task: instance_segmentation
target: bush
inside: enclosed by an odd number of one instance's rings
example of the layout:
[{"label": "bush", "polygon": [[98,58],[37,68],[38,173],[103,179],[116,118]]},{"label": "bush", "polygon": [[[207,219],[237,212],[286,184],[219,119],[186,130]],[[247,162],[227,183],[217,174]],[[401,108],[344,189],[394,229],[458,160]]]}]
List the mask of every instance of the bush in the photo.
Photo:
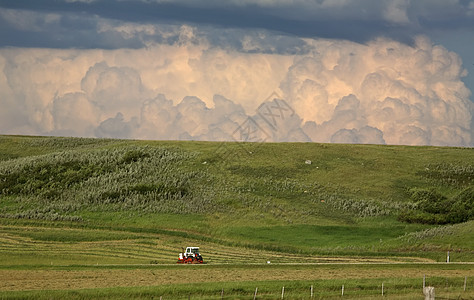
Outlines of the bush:
[{"label": "bush", "polygon": [[435,214],[444,214],[449,212],[452,204],[446,197],[435,191],[431,189],[432,190],[420,189],[416,188],[411,190],[411,198],[416,204],[418,208],[425,212]]},{"label": "bush", "polygon": [[124,154],[123,159],[122,159],[124,163],[128,163],[137,162],[141,160],[150,156],[149,153],[145,152],[141,150],[130,150]]},{"label": "bush", "polygon": [[398,219],[401,221],[412,223],[435,224],[452,224],[465,222],[474,218],[474,187],[467,187],[454,197],[448,198],[433,190],[417,189],[411,190],[411,195],[413,201],[414,199],[417,209],[415,210],[404,210],[399,214]]},{"label": "bush", "polygon": [[449,213],[449,217],[452,222],[450,223],[459,223],[474,219],[474,187],[470,187],[465,189],[453,198],[453,204],[450,212]]},{"label": "bush", "polygon": [[439,225],[451,223],[449,220],[447,215],[443,214],[434,214],[421,211],[418,210],[414,211],[409,211],[405,210],[399,214],[398,219],[399,220],[403,222],[411,223],[432,224],[439,224]]}]

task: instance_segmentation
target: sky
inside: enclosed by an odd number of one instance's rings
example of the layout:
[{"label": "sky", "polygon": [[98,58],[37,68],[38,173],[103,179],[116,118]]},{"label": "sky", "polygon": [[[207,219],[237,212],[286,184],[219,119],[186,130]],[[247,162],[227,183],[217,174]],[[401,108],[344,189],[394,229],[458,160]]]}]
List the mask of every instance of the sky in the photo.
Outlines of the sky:
[{"label": "sky", "polygon": [[201,0],[0,0],[0,134],[16,134],[166,140],[305,142],[422,145],[474,147],[474,0]]}]

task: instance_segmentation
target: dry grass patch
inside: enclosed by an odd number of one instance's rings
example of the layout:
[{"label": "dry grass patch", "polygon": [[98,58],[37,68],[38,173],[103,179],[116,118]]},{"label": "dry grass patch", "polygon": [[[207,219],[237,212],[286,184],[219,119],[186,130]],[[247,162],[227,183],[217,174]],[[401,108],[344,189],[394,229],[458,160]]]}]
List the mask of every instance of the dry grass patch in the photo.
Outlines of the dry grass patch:
[{"label": "dry grass patch", "polygon": [[0,291],[41,290],[57,290],[98,288],[154,286],[182,283],[184,278],[190,283],[206,282],[275,281],[346,279],[402,278],[422,278],[424,274],[428,277],[474,277],[474,271],[470,266],[448,265],[369,265],[335,264],[331,265],[255,265],[248,266],[238,265],[187,265],[138,267],[134,269],[120,269],[101,267],[70,270],[51,269],[37,270],[0,270]]}]

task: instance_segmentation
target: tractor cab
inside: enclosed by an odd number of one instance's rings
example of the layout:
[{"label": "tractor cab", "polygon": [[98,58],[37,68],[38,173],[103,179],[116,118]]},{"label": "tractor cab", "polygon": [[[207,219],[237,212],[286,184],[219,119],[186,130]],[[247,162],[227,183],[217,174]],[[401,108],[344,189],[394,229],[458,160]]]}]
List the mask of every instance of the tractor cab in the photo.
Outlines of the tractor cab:
[{"label": "tractor cab", "polygon": [[187,246],[185,254],[189,256],[190,255],[194,256],[199,255],[199,247],[188,247]]}]

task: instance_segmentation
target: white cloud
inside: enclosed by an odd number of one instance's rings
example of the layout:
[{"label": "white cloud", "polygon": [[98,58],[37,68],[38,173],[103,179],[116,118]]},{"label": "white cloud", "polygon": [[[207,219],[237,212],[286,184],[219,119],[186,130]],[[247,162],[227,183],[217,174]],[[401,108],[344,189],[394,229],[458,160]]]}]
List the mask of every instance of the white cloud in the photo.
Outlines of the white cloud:
[{"label": "white cloud", "polygon": [[410,22],[409,18],[407,14],[407,10],[410,3],[410,0],[393,0],[388,2],[387,6],[384,11],[384,17],[389,21],[400,24],[406,24]]},{"label": "white cloud", "polygon": [[142,85],[140,74],[134,68],[128,67],[109,67],[106,62],[99,62],[90,68],[81,82],[82,91],[86,93],[90,100],[100,108],[104,117],[111,117],[122,111],[125,116],[137,116],[142,102],[146,94]]},{"label": "white cloud", "polygon": [[[290,100],[296,112],[306,121],[315,122],[307,125],[308,134],[313,141],[330,142],[340,129],[347,129],[337,134],[338,139],[349,140],[356,135],[355,131],[367,126],[380,130],[386,143],[395,144],[472,145],[471,125],[473,106],[469,99],[470,93],[460,79],[464,72],[460,59],[457,55],[440,46],[434,46],[425,38],[420,38],[414,48],[397,42],[381,39],[372,42],[367,45],[335,41],[312,41],[317,52],[303,58],[299,58],[291,68],[281,86],[286,99]],[[446,126],[450,128],[450,136],[440,129]]]},{"label": "white cloud", "polygon": [[98,125],[100,108],[90,101],[85,93],[78,92],[76,93],[68,93],[61,97],[58,97],[54,99],[50,108],[50,112],[54,121],[54,128],[53,133],[60,135],[75,136],[90,137],[94,136],[94,128]]},{"label": "white cloud", "polygon": [[368,126],[363,126],[360,130],[356,129],[341,129],[332,135],[330,141],[332,143],[345,143],[366,144],[385,144],[383,137],[383,132],[375,128]]},{"label": "white cloud", "polygon": [[134,138],[135,132],[138,127],[139,127],[138,122],[136,117],[134,117],[128,121],[125,120],[123,114],[119,112],[115,117],[112,117],[105,120],[95,129],[95,136],[103,138]]},{"label": "white cloud", "polygon": [[106,20],[102,20],[97,24],[97,32],[100,33],[113,32],[113,31],[117,32],[123,36],[124,38],[129,39],[133,38],[137,36],[137,34],[141,34],[152,35],[157,34],[157,26],[150,24],[139,24],[128,22],[115,25],[110,20],[104,21]]},{"label": "white cloud", "polygon": [[[335,142],[474,146],[472,125],[473,103],[469,100],[470,92],[459,79],[465,74],[458,56],[424,38],[419,38],[414,46],[408,46],[391,40],[379,39],[364,45],[352,42],[333,40],[306,40],[307,47],[312,50],[305,54],[286,55],[255,53],[245,53],[213,46],[202,40],[194,28],[180,27],[181,38],[173,45],[157,44],[141,49],[99,50],[0,49],[0,103],[2,107],[0,122],[2,133],[16,133],[156,139],[234,140],[250,138],[239,129],[249,124],[254,130],[250,140]],[[262,106],[275,110],[267,114],[261,111]],[[249,35],[248,45],[258,45]],[[266,99],[275,90],[279,95]]]}]

